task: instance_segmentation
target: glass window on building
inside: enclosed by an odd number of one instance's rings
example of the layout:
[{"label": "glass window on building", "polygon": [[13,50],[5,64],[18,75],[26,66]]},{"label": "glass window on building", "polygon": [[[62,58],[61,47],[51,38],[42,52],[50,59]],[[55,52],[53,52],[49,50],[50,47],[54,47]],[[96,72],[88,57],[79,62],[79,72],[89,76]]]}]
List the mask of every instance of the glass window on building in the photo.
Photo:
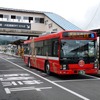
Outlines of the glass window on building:
[{"label": "glass window on building", "polygon": [[35,23],[40,23],[40,18],[35,18]]},{"label": "glass window on building", "polygon": [[35,23],[44,23],[44,18],[42,18],[36,17],[35,19]]},{"label": "glass window on building", "polygon": [[33,17],[29,17],[29,23],[33,23]]},{"label": "glass window on building", "polygon": [[9,19],[9,15],[3,15],[3,21],[8,21]]},{"label": "glass window on building", "polygon": [[29,17],[25,16],[23,18],[23,22],[29,23]]},{"label": "glass window on building", "polygon": [[11,21],[15,21],[14,22],[16,21],[16,16],[15,15],[11,15]]},{"label": "glass window on building", "polygon": [[19,22],[21,22],[21,16],[16,16],[16,20]]},{"label": "glass window on building", "polygon": [[3,19],[3,14],[0,14],[0,21],[4,20]]},{"label": "glass window on building", "polygon": [[44,23],[44,18],[40,18],[40,23]]}]

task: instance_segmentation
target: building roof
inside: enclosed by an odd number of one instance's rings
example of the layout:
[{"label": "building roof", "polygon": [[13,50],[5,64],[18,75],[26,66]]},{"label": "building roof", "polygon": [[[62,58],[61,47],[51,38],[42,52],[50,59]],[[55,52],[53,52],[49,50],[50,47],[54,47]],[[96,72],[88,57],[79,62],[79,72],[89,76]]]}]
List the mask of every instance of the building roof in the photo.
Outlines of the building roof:
[{"label": "building roof", "polygon": [[39,11],[31,10],[17,9],[10,8],[0,7],[0,10],[5,11],[12,11],[17,12],[30,13],[34,13],[43,14],[43,11]]},{"label": "building roof", "polygon": [[68,21],[62,17],[54,13],[47,12],[43,13],[54,22],[65,30],[82,30],[80,28]]}]

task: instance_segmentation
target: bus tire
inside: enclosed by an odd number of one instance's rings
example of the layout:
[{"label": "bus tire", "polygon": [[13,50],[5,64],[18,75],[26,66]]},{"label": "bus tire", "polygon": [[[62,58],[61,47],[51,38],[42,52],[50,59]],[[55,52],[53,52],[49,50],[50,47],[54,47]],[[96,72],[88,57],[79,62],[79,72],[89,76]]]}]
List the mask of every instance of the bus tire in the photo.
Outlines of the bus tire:
[{"label": "bus tire", "polygon": [[45,71],[49,76],[50,74],[50,66],[49,62],[46,62],[45,67]]},{"label": "bus tire", "polygon": [[28,60],[28,67],[31,68],[30,57]]}]

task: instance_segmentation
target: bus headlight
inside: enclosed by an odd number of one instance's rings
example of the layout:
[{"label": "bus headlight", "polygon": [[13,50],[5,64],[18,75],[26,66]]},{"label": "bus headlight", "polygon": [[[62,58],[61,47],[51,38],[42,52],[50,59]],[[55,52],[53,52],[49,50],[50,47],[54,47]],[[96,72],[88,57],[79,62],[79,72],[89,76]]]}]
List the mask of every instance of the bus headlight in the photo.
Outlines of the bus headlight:
[{"label": "bus headlight", "polygon": [[98,64],[96,62],[94,65],[94,68],[98,68]]},{"label": "bus headlight", "polygon": [[94,63],[94,68],[98,68],[99,64],[99,63],[97,58],[96,61]]},{"label": "bus headlight", "polygon": [[65,65],[61,65],[60,68],[62,70],[68,70],[68,68],[69,70],[68,65],[64,64]]},{"label": "bus headlight", "polygon": [[62,65],[62,69],[65,70],[66,70],[66,65]]}]

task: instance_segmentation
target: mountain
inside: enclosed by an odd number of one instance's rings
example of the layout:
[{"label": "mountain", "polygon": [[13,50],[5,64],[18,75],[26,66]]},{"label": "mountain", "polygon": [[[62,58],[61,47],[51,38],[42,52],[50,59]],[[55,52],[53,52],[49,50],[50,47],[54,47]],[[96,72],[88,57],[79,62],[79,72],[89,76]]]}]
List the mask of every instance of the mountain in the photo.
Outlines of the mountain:
[{"label": "mountain", "polygon": [[10,43],[10,41],[4,40],[0,40],[0,45],[6,45]]},{"label": "mountain", "polygon": [[0,40],[2,40],[13,41],[21,39],[27,39],[27,37],[23,36],[12,36],[0,35]]},{"label": "mountain", "polygon": [[13,41],[20,40],[18,39],[22,39],[26,40],[28,38],[24,36],[12,36],[0,35],[0,45],[4,45],[8,44]]}]

